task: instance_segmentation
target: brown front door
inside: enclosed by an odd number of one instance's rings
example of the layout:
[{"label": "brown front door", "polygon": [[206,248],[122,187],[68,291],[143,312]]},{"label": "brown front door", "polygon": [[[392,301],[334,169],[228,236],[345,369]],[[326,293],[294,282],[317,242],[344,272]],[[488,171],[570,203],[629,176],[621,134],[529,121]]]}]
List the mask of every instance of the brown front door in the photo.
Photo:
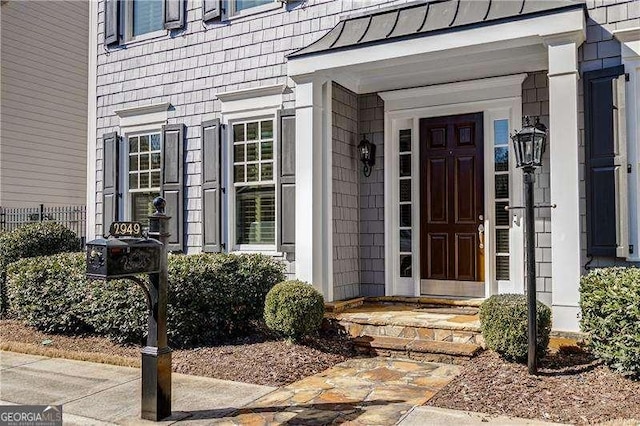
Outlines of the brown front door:
[{"label": "brown front door", "polygon": [[454,116],[420,119],[421,193],[420,230],[422,293],[461,295],[478,295],[473,291],[469,292],[462,289],[447,291],[444,283],[435,283],[435,287],[424,284],[437,280],[452,281],[451,287],[466,281],[478,283],[484,280],[482,269],[482,253],[479,226],[482,222],[484,200],[483,185],[483,113],[476,113]]}]

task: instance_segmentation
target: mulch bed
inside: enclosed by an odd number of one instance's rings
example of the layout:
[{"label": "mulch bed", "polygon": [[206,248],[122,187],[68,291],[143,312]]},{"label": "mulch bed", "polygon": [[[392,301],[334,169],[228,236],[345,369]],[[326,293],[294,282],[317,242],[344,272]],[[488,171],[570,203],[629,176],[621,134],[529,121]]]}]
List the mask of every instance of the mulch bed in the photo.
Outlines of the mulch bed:
[{"label": "mulch bed", "polygon": [[635,381],[609,369],[589,354],[574,347],[549,355],[541,362],[538,376],[529,376],[526,365],[510,363],[505,361],[492,351],[487,351],[467,363],[462,373],[427,404],[439,407],[520,417],[564,423],[591,424],[621,419],[637,419],[632,424],[640,424],[640,381]]},{"label": "mulch bed", "polygon": [[[336,364],[356,356],[353,346],[349,341],[329,333],[322,333],[316,337],[308,339],[298,344],[275,338],[263,329],[256,329],[252,334],[227,341],[215,346],[174,350],[172,354],[173,372],[273,386],[282,386],[322,371]],[[118,345],[103,337],[87,336],[72,336],[42,333],[17,321],[9,320],[0,320],[0,349],[14,350],[44,355],[134,366],[139,365],[140,347],[133,345]]]}]

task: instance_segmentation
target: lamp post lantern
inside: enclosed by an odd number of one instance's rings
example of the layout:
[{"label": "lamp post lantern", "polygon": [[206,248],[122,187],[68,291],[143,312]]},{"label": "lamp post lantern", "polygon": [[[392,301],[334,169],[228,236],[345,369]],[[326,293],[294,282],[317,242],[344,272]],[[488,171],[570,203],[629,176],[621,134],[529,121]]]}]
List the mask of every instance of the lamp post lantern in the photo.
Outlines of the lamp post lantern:
[{"label": "lamp post lantern", "polygon": [[535,178],[534,173],[536,168],[542,166],[542,156],[546,147],[546,128],[536,117],[535,124],[531,124],[530,117],[525,117],[525,125],[522,129],[511,136],[515,154],[517,167],[522,169],[524,174],[525,194],[526,228],[527,278],[526,282],[528,313],[528,368],[529,374],[537,374],[537,320],[536,303],[535,244],[534,221],[534,184]]}]

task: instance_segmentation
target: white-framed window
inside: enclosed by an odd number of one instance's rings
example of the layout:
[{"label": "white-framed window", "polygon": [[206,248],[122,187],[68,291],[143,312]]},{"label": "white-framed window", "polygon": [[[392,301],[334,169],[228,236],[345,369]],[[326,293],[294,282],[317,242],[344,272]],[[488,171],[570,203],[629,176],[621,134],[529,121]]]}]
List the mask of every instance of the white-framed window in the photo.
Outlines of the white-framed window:
[{"label": "white-framed window", "polygon": [[509,119],[498,119],[493,121],[494,138],[493,142],[494,160],[494,194],[495,216],[495,280],[499,280],[506,281],[510,280],[510,213],[504,208],[510,205],[510,178],[509,155]]},{"label": "white-framed window", "polygon": [[271,251],[275,250],[276,224],[276,194],[274,134],[275,118],[272,116],[258,119],[245,119],[232,122],[230,138],[231,142],[231,172],[233,184],[233,189],[230,200],[234,213],[230,218],[233,222],[232,226],[234,235],[233,246],[236,250],[252,250]]},{"label": "white-framed window", "polygon": [[399,231],[400,235],[399,246],[400,251],[399,254],[400,278],[410,278],[413,276],[412,267],[413,262],[412,257],[412,197],[412,130],[409,128],[399,130],[399,165],[398,169],[399,173],[398,179],[399,191]]},{"label": "white-framed window", "polygon": [[145,35],[164,31],[163,14],[163,0],[125,0],[121,2],[120,19],[121,37],[126,42],[134,41]]},{"label": "white-framed window", "polygon": [[156,131],[126,135],[126,183],[125,217],[129,220],[140,222],[146,225],[148,224],[148,216],[155,211],[152,202],[155,197],[159,196],[161,183],[161,161],[162,147],[160,131]]}]

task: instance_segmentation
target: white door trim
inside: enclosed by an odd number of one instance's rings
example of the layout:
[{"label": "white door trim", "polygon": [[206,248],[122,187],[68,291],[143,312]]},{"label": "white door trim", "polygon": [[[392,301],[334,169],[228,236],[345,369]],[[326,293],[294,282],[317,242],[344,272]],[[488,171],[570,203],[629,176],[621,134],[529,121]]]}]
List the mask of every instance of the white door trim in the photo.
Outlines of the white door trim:
[{"label": "white door trim", "polygon": [[[497,282],[494,278],[494,267],[495,249],[493,239],[495,219],[493,157],[493,120],[508,119],[510,133],[521,126],[522,106],[522,84],[527,74],[519,74],[488,79],[379,93],[385,103],[385,137],[384,148],[385,198],[385,294],[420,296],[419,197],[419,119],[424,118],[482,112],[484,121],[485,187],[485,283],[485,297],[499,293],[524,291],[524,251],[521,246],[524,239],[524,227],[521,218],[521,212],[516,210],[511,216],[510,247],[510,280]],[[397,186],[399,171],[399,150],[398,131],[402,128],[412,128],[412,157],[412,212],[413,286],[408,286],[399,276],[399,235],[398,190]],[[518,205],[522,204],[522,174],[516,171],[513,152],[509,149],[510,173],[510,204]],[[451,90],[456,92],[455,103],[449,103]]]}]

